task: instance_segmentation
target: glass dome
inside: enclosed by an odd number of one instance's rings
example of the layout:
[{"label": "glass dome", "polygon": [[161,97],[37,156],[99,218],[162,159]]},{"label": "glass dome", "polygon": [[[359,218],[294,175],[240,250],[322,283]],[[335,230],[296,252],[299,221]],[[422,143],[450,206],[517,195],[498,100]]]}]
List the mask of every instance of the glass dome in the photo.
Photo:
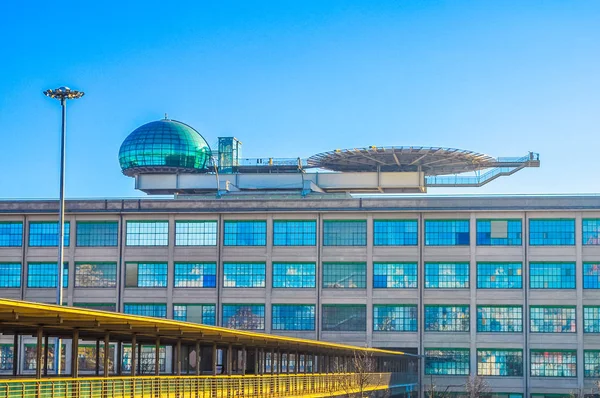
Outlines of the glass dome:
[{"label": "glass dome", "polygon": [[190,126],[174,120],[166,119],[158,121],[151,122],[141,126],[135,130],[128,136],[120,147],[119,156],[120,165],[124,174],[130,176],[141,173],[201,172],[206,170],[211,152],[210,148],[205,139],[195,130]]}]

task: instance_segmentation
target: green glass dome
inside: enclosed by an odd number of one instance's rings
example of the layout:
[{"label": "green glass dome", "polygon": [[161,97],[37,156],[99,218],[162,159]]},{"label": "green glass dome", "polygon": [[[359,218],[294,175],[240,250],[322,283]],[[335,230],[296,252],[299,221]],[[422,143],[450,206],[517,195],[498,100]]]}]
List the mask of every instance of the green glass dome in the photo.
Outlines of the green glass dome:
[{"label": "green glass dome", "polygon": [[199,172],[206,171],[211,151],[205,139],[195,130],[190,126],[174,120],[165,119],[142,125],[131,133],[121,145],[119,153],[119,160],[122,171],[125,175],[132,176],[142,173],[160,173]]}]

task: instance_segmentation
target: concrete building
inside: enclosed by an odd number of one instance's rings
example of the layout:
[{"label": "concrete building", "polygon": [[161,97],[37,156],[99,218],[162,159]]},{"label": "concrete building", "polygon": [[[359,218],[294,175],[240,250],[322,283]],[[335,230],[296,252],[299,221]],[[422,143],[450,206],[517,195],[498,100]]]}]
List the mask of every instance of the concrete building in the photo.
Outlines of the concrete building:
[{"label": "concrete building", "polygon": [[[410,178],[390,174],[414,173],[416,192],[423,192],[435,170],[422,165],[417,171],[388,170],[380,164],[384,156],[404,165],[403,151],[370,149],[358,156],[376,162],[374,176],[347,179],[345,173],[362,173],[352,169],[350,158],[334,150],[343,161],[324,180],[306,179],[301,166],[309,163],[300,159],[294,164],[266,160],[236,171],[244,162],[218,155],[230,172],[208,174],[206,163],[191,162],[184,166],[171,156],[168,170],[158,164],[141,164],[141,159],[127,163],[122,147],[121,163],[125,174],[136,177],[136,187],[151,193],[173,193],[176,199],[79,200],[67,202],[66,223],[65,304],[176,319],[291,336],[402,350],[425,355],[420,383],[461,392],[468,374],[484,376],[498,396],[569,394],[573,389],[590,388],[600,377],[600,196],[469,196],[441,197],[421,195],[352,197],[349,193],[377,190],[413,191]],[[53,303],[56,289],[57,201],[1,201],[0,206],[0,284],[2,297]],[[8,364],[11,343],[0,345],[0,364]],[[410,153],[413,166],[436,151]],[[275,186],[290,176],[305,178],[299,185]],[[536,154],[520,161],[526,166],[540,165]],[[436,163],[450,165],[448,152]],[[454,184],[472,184],[454,176]]]}]

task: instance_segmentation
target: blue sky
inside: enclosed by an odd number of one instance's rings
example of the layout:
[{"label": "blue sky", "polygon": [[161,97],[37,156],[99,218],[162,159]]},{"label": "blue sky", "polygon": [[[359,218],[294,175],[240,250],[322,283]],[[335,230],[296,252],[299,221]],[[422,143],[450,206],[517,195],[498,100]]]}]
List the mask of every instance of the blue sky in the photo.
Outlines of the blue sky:
[{"label": "blue sky", "polygon": [[139,125],[168,115],[194,126],[213,145],[221,135],[234,135],[244,142],[244,157],[304,157],[338,148],[392,145],[449,146],[498,156],[521,156],[530,151],[540,152],[542,168],[525,170],[480,189],[430,190],[434,193],[571,193],[598,192],[597,162],[600,145],[600,1],[461,1],[384,1],[202,1],[176,2],[152,1],[91,2],[0,1],[2,52],[0,67],[0,135],[3,150],[0,159],[0,198],[49,198],[58,196],[60,104],[41,95],[44,89],[67,85],[87,92],[84,98],[68,105],[67,197],[127,197],[143,195],[133,189],[133,180],[120,174],[117,157],[120,142]]}]

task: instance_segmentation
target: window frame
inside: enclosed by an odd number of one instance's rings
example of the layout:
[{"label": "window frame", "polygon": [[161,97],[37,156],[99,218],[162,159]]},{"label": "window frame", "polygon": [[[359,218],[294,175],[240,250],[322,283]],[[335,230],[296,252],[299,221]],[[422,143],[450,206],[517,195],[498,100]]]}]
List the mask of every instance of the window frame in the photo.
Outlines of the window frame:
[{"label": "window frame", "polygon": [[[262,331],[266,330],[266,305],[263,303],[221,303],[221,326],[237,330],[255,330]],[[225,307],[233,307],[236,306],[238,312],[242,307],[256,307],[251,310],[251,314],[259,316],[259,327],[257,328],[245,329],[247,328],[242,329],[231,326],[225,323]],[[262,314],[255,314],[253,309],[261,309],[262,306]],[[236,315],[235,313],[228,318],[228,321],[232,317]]]},{"label": "window frame", "polygon": [[[178,289],[216,289],[217,285],[217,262],[179,262],[175,261],[173,267],[173,288]],[[178,277],[180,278],[185,275],[185,276],[189,276],[190,272],[193,268],[186,273],[178,272],[182,266],[202,266],[202,274],[194,275],[201,278],[202,284],[203,286],[189,285],[190,282],[197,282],[194,280],[189,280],[185,281],[186,285],[178,284]],[[214,276],[214,285],[210,286],[204,286],[206,283],[206,276]],[[214,274],[206,273],[206,266],[214,267]],[[200,278],[197,279],[200,281]]]},{"label": "window frame", "polygon": [[[3,272],[0,272],[0,288],[7,289],[12,289],[21,288],[23,283],[22,279],[23,267],[20,262],[0,262],[0,270]],[[13,269],[3,268],[3,266],[17,266]],[[14,281],[18,282],[15,286]],[[18,272],[14,272],[16,269]],[[13,283],[10,282],[13,281]]]},{"label": "window frame", "polygon": [[[453,247],[457,246],[461,247],[470,246],[471,235],[470,226],[470,219],[426,219],[423,221],[424,229],[424,246],[430,246]],[[453,231],[446,232],[455,234],[453,238],[449,240],[443,239],[437,236],[435,240],[436,243],[431,243],[430,240],[434,237],[427,234],[430,227],[428,227],[428,223],[445,223],[449,224],[454,223],[455,225],[451,228]],[[459,241],[457,233],[465,233],[464,231],[457,231],[457,222],[466,223],[467,227],[467,231],[466,232],[468,239],[468,243],[456,243]],[[443,232],[438,230],[435,234],[439,234]],[[428,232],[432,234],[435,232],[432,231]]]},{"label": "window frame", "polygon": [[[24,225],[23,221],[13,221],[8,220],[4,221],[0,221],[0,231],[2,231],[2,226],[9,226],[7,229],[5,234],[0,234],[0,237],[4,237],[4,240],[0,238],[0,248],[21,247],[23,246],[24,234]],[[15,234],[10,231],[14,225],[20,225],[20,234]],[[17,235],[19,244],[11,244],[12,241]],[[3,243],[6,242],[6,244]]]},{"label": "window frame", "polygon": [[[322,262],[322,289],[328,289],[343,290],[352,289],[350,290],[359,289],[366,289],[367,273],[367,262]],[[352,265],[353,266],[364,266],[364,273],[356,275],[356,286],[349,286],[350,277],[353,277],[355,274],[344,275],[339,273],[339,270]],[[332,286],[333,282],[339,282],[339,278],[334,281],[327,282],[326,276],[329,277],[335,277],[336,274],[338,277],[343,277],[344,283],[342,286]],[[330,271],[332,270],[327,268],[333,266],[338,268],[337,272],[332,272],[326,275],[326,270]]]},{"label": "window frame", "polygon": [[[161,319],[167,319],[167,303],[156,303],[124,302],[123,305],[123,313],[128,315],[137,316],[151,317]],[[158,308],[162,309],[164,306],[164,317],[154,316],[156,315],[150,315],[135,313],[127,312],[127,306],[136,306],[152,308]]]},{"label": "window frame", "polygon": [[[471,374],[470,363],[470,348],[449,348],[426,347],[424,350],[424,374],[428,376],[430,375],[433,376],[468,376]],[[454,361],[451,363],[460,364],[466,364],[466,372],[446,373],[432,373],[427,370],[432,369],[428,365],[431,356],[428,352],[430,351],[449,352],[465,352],[468,354],[464,357],[462,362],[458,362]],[[461,366],[454,366],[453,368],[457,370],[461,370]],[[439,358],[445,358],[444,356]]]},{"label": "window frame", "polygon": [[[267,220],[231,220],[223,220],[223,246],[232,247],[265,247],[267,243]],[[243,225],[243,224],[247,225],[252,224],[256,224],[249,236],[252,236],[252,242],[248,243],[242,244],[241,239],[237,238],[243,233],[245,234],[248,232],[242,232],[238,230],[237,225]],[[236,229],[234,234],[235,238],[233,242],[228,239],[233,232],[228,232],[228,225],[232,225],[236,223]],[[256,229],[256,226],[264,226],[264,230],[260,232],[260,228]],[[260,241],[256,240],[258,236],[261,236]],[[259,232],[254,232],[256,230]]]},{"label": "window frame", "polygon": [[[95,288],[102,289],[113,289],[117,287],[118,271],[117,262],[109,262],[111,261],[103,262],[86,262],[76,261],[74,267],[75,272],[74,283],[74,288],[91,289]],[[83,286],[78,284],[79,266],[83,265],[102,265],[106,266],[110,265],[114,267],[114,279],[111,284],[103,286]],[[92,278],[88,274],[87,278]],[[102,271],[103,275],[104,277],[104,271]]]},{"label": "window frame", "polygon": [[[315,262],[278,262],[273,261],[271,265],[272,270],[272,289],[315,289],[317,286],[317,267]],[[287,273],[284,275],[276,274],[276,268],[281,265],[287,266],[292,265],[296,265],[301,267],[308,266],[312,266],[313,275],[302,273],[299,277],[301,282],[301,286],[276,286],[276,281],[284,281],[284,285],[291,282],[287,282],[287,278],[297,276],[295,275],[288,275]],[[312,282],[312,286],[304,286],[304,277],[313,278]],[[305,271],[302,268],[301,273]],[[287,271],[287,267],[285,270]]]},{"label": "window frame", "polygon": [[[321,323],[323,332],[344,332],[342,333],[351,332],[361,332],[366,333],[368,328],[367,323],[367,308],[366,304],[321,304]],[[326,313],[325,309],[338,308],[349,308],[352,307],[356,310],[360,307],[361,313],[360,315],[363,315],[362,311],[364,310],[364,328],[346,329],[336,329],[326,328],[325,317]]]},{"label": "window frame", "polygon": [[[418,312],[418,306],[415,304],[373,304],[373,333],[414,333],[418,332],[419,325]],[[405,317],[400,317],[402,325],[406,325],[407,321],[411,326],[408,328],[402,328],[402,330],[394,329],[385,330],[377,327],[378,318],[376,314],[376,309],[385,307],[390,308],[401,308],[405,310],[409,308],[414,310],[415,318]],[[414,322],[414,328],[413,325],[413,320]],[[402,315],[406,314],[404,312]]]},{"label": "window frame", "polygon": [[[523,349],[505,348],[477,348],[477,376],[492,377],[524,377],[525,356],[524,355]],[[480,352],[489,351],[503,353],[520,353],[520,361],[521,359],[520,368],[520,374],[485,374],[480,371],[480,363],[480,353]],[[508,361],[503,362],[489,362],[495,364],[503,364],[508,367]]]},{"label": "window frame", "polygon": [[[385,262],[373,261],[373,289],[418,289],[419,285],[419,269],[418,262]],[[389,286],[394,282],[390,283],[390,278],[399,277],[404,277],[405,281],[409,286]],[[389,274],[390,266],[394,266],[397,265],[403,265],[402,274]],[[386,266],[386,274],[376,273],[378,266]],[[414,275],[409,273],[407,274],[404,266],[414,266]],[[385,277],[385,287],[381,286],[377,286],[378,282],[378,277],[381,282]],[[412,272],[412,269],[408,270]],[[414,281],[411,279],[414,278]]]},{"label": "window frame", "polygon": [[[576,222],[574,218],[529,218],[528,221],[529,232],[528,234],[529,242],[529,246],[575,246],[576,242]],[[556,221],[565,222],[567,221],[572,222],[573,231],[572,234],[572,243],[563,243],[563,242],[555,244],[546,242],[555,238],[548,237],[544,237],[532,239],[535,236],[532,234],[540,234],[540,233],[549,235],[552,231],[538,232],[540,231],[534,231],[533,224],[537,222],[558,222]],[[558,234],[566,234],[567,232],[558,232],[554,232]],[[537,239],[541,239],[540,243],[533,243],[533,241],[537,242]],[[561,240],[568,239],[564,237],[560,237]]]},{"label": "window frame", "polygon": [[[476,326],[476,333],[517,333],[522,334],[524,329],[524,313],[522,305],[487,305],[489,304],[482,305],[478,304],[476,308],[477,313]],[[520,309],[520,318],[494,318],[492,319],[513,320],[517,323],[517,329],[520,321],[520,330],[510,331],[511,330],[482,330],[479,326],[483,324],[480,322],[480,308],[501,308],[509,310],[512,309]],[[501,323],[502,329],[506,328],[507,329],[509,325],[502,325]]]},{"label": "window frame", "polygon": [[[276,303],[271,303],[271,330],[284,331],[316,331],[316,304],[292,303],[282,303],[284,304]],[[312,328],[284,328],[276,327],[276,313],[275,308],[279,308],[288,307],[306,307],[310,313],[310,308],[312,308]],[[310,323],[310,317],[305,317],[305,318],[296,316],[295,319],[299,319],[302,325],[302,319]],[[285,319],[285,316],[278,316],[277,321],[281,318]],[[278,322],[278,325],[284,325],[286,322]]]},{"label": "window frame", "polygon": [[[557,262],[545,261],[537,261],[539,262],[529,261],[529,290],[574,290],[577,288],[576,275],[576,262],[570,262],[566,261],[562,262],[558,261]],[[547,283],[552,282],[540,278],[534,279],[537,275],[533,275],[533,265],[539,266],[546,265],[551,265],[560,266],[560,271],[562,271],[564,265],[572,265],[572,275],[569,276],[569,280],[573,280],[573,287],[562,287],[562,286],[566,284],[565,279],[565,275],[560,274],[557,279],[560,283],[561,287],[533,287],[534,281],[543,283]],[[546,278],[554,276],[553,275],[540,275],[538,276]]]},{"label": "window frame", "polygon": [[[600,245],[600,218],[582,218],[582,246],[596,246]],[[597,230],[594,237],[589,235],[593,234],[591,230],[586,231],[586,222],[595,222]],[[593,243],[585,243],[590,242],[591,239]]]},{"label": "window frame", "polygon": [[[367,231],[368,227],[366,219],[328,219],[323,220],[322,239],[322,247],[367,247],[368,234]],[[348,233],[344,231],[339,232],[335,231],[330,231],[328,230],[332,225],[337,224],[341,225],[346,224],[354,223],[358,230],[349,232],[352,236],[348,237],[343,235]],[[364,227],[364,236],[362,231],[358,231],[359,227]]]},{"label": "window frame", "polygon": [[[466,262],[424,262],[424,288],[427,289],[444,289],[444,290],[448,289],[452,290],[459,289],[459,290],[470,289],[470,266],[470,262]],[[452,276],[454,278],[452,282],[449,278],[446,282],[455,284],[455,286],[447,287],[439,287],[440,280],[444,275],[440,273],[440,266],[454,266],[454,275],[447,275],[448,277]],[[464,277],[465,275],[456,275],[456,265],[466,265],[466,284],[465,286],[456,286],[460,282],[458,278]],[[428,266],[432,266],[434,265],[438,265],[438,275],[433,275],[428,273]],[[428,277],[437,277],[438,282],[438,286],[432,286],[430,281],[428,281]]]},{"label": "window frame", "polygon": [[[469,304],[426,304],[423,308],[423,328],[424,332],[433,333],[469,333],[470,331],[471,313]],[[432,329],[428,328],[427,324],[428,320],[427,308],[466,308],[466,323],[463,319],[463,325],[466,325],[466,330],[439,330],[441,326],[437,320],[439,326],[437,330]],[[457,324],[462,319],[458,317],[453,318],[449,318],[452,322]],[[458,311],[454,313],[459,314]]]},{"label": "window frame", "polygon": [[[88,220],[76,220],[75,243],[76,247],[117,247],[119,242],[119,222],[115,220],[104,220],[100,221]],[[84,235],[80,235],[80,226],[83,225],[115,225],[114,238],[114,244],[81,244],[81,239]],[[112,235],[106,234],[101,235],[105,238]],[[86,234],[87,237],[95,235],[93,234]]]},{"label": "window frame", "polygon": [[[515,247],[523,245],[523,220],[520,218],[502,218],[498,219],[484,218],[480,219],[478,218],[475,223],[476,225],[476,246],[505,247]],[[490,233],[490,243],[488,244],[482,242],[480,234],[488,232],[480,232],[480,223],[490,222],[490,230],[492,221],[507,221],[507,238],[505,238],[507,242],[506,244],[496,244],[492,243],[492,239],[504,239],[502,238],[492,238]],[[518,238],[509,238],[510,231],[508,226],[510,222],[515,222],[517,221],[519,222],[520,230],[518,233]],[[512,239],[518,239],[520,243],[510,243]]]},{"label": "window frame", "polygon": [[[486,290],[508,289],[513,290],[523,290],[523,263],[519,262],[503,262],[495,261],[493,262],[483,261],[476,263],[477,281],[477,289]],[[505,273],[504,275],[486,275],[481,272],[480,266],[483,267],[503,266],[502,268]],[[507,287],[499,286],[502,281],[492,281],[491,278],[500,276],[506,279]],[[516,275],[509,275],[508,272],[512,271],[509,267],[519,265],[520,274]],[[514,280],[519,280],[518,287],[510,287],[511,279],[509,278],[517,276],[519,277]],[[490,277],[489,287],[484,287],[484,282],[487,281],[482,278],[487,278]],[[496,268],[497,271],[500,268]],[[493,287],[492,284],[496,284]]]},{"label": "window frame", "polygon": [[[586,350],[584,348],[584,356],[583,360],[584,370],[584,379],[589,379],[593,378],[596,379],[600,378],[600,350],[596,349]],[[587,366],[596,366],[596,370],[595,374],[588,374]],[[594,362],[588,362],[588,354],[595,354],[595,357],[591,357],[597,361]]]},{"label": "window frame", "polygon": [[[34,261],[27,263],[27,288],[36,289],[56,289],[58,283],[58,275],[54,274],[55,281],[53,286],[33,286],[30,284],[31,272],[31,265],[53,265],[55,272],[57,268],[57,263],[48,262],[44,262]],[[63,262],[63,284],[62,289],[68,289],[69,285],[68,281],[69,279],[69,266],[68,262]],[[43,277],[48,277],[43,275],[39,275]]]},{"label": "window frame", "polygon": [[[529,321],[530,319],[529,332],[531,334],[566,334],[577,333],[576,327],[577,321],[577,315],[576,306],[570,306],[538,305],[529,305]],[[572,310],[574,316],[572,320],[566,320],[572,323],[573,331],[563,331],[559,332],[551,331],[546,331],[542,330],[534,331],[534,321],[540,318],[535,317],[534,319],[534,309],[545,309],[549,310],[551,309]],[[548,319],[552,322],[558,322],[563,320],[561,319],[554,319],[556,320]],[[554,325],[550,324],[549,327],[557,327],[560,325]],[[545,316],[541,320],[545,322]],[[544,315],[546,313],[541,313]]]},{"label": "window frame", "polygon": [[[571,350],[549,349],[530,349],[529,352],[530,358],[529,362],[530,368],[530,377],[549,378],[567,378],[572,379],[577,378],[578,365],[577,350]],[[559,376],[537,375],[533,375],[533,364],[534,366],[533,357],[533,352],[540,353],[569,353],[574,355],[575,359],[575,363],[574,376]],[[565,363],[561,363],[560,365],[565,365]],[[547,364],[549,362],[544,362]]]},{"label": "window frame", "polygon": [[[130,247],[165,247],[169,246],[169,237],[170,235],[169,220],[125,220],[125,246]],[[139,231],[135,232],[129,232],[129,226],[135,224],[155,224],[155,229],[158,229],[159,226],[166,225],[166,232],[162,231],[156,231],[145,233]],[[133,237],[130,244],[130,234],[135,234],[137,237],[134,244]],[[147,235],[152,236],[152,242],[151,244],[149,238],[143,239],[141,238]],[[165,237],[166,233],[166,241],[162,242]],[[147,242],[149,243],[142,243]]]},{"label": "window frame", "polygon": [[[418,246],[419,238],[419,219],[373,219],[373,247],[413,247]],[[389,243],[379,243],[377,239],[378,234],[377,223],[409,223],[414,224],[415,228],[414,235],[414,243],[406,243],[408,241],[412,242],[412,232],[406,232],[406,227],[405,230],[399,233],[402,238],[404,242],[403,244],[399,244],[395,242],[390,243],[390,239],[385,240]],[[391,224],[388,228],[392,227]],[[381,230],[379,233],[383,233]]]},{"label": "window frame", "polygon": [[[274,219],[272,223],[273,227],[272,238],[272,245],[275,247],[312,247],[316,246],[317,242],[317,220],[297,219]],[[276,226],[278,224],[286,224],[286,228],[288,223],[295,223],[310,224],[314,227],[314,231],[310,232],[313,235],[307,239],[306,235],[307,233],[301,230],[300,236],[302,236],[300,244],[291,244],[295,242],[289,243],[290,237],[289,239],[290,232],[287,227],[285,232],[278,232]],[[277,237],[280,233],[284,235],[286,244],[278,244]],[[313,243],[305,243],[308,241]],[[312,241],[310,240],[312,237]]]},{"label": "window frame", "polygon": [[[59,230],[58,221],[28,221],[28,247],[37,247],[35,248],[44,247],[58,247],[58,240]],[[57,229],[56,236],[56,244],[32,244],[32,238],[34,235],[31,230],[32,225],[41,225],[43,224],[55,224]],[[70,221],[64,221],[63,230],[63,247],[70,247],[71,234]],[[46,237],[43,239],[48,239],[49,234],[43,233],[45,234],[39,235]]]},{"label": "window frame", "polygon": [[[262,289],[266,288],[266,262],[254,262],[250,261],[244,262],[235,262],[222,262],[223,283],[222,287],[229,289]],[[251,266],[250,270],[254,271],[254,266],[262,266],[262,273],[254,274],[253,272],[249,273],[243,273],[237,272],[233,274],[227,272],[228,266],[235,266],[236,271],[239,271],[241,266]],[[234,279],[229,279],[236,283],[232,285],[227,283],[227,279],[232,277],[240,277],[240,280]],[[248,285],[243,284],[239,285],[245,278],[249,281]],[[256,280],[259,284],[258,286],[254,284]],[[262,276],[262,282],[260,281]]]},{"label": "window frame", "polygon": [[[174,247],[216,247],[219,239],[219,228],[217,220],[178,220],[180,219],[174,221],[175,236]],[[194,237],[195,235],[199,235],[203,238],[211,242],[212,242],[212,230],[204,233],[185,231],[187,232],[180,231],[179,228],[184,224],[200,224],[211,227],[214,226],[214,244],[211,243],[207,244],[200,244],[188,243],[192,240],[196,241]],[[183,239],[184,235],[187,243],[180,242],[179,238]],[[210,239],[206,239],[207,236],[211,237]]]},{"label": "window frame", "polygon": [[[216,303],[197,303],[173,303],[173,320],[193,323],[205,325],[210,326],[216,326],[217,322],[217,307]],[[188,319],[187,311],[189,306],[196,307],[201,307],[202,317],[202,322],[196,322],[193,320]],[[176,313],[181,310],[175,308],[179,307],[184,305],[186,313],[186,320],[178,319]],[[212,317],[205,317],[204,312],[205,307],[212,307]],[[204,318],[211,318],[214,323],[206,323]]]},{"label": "window frame", "polygon": [[[583,305],[583,334],[596,334],[600,333],[600,305]],[[591,318],[589,314],[598,314],[597,318]],[[593,331],[588,331],[591,329]]]}]

